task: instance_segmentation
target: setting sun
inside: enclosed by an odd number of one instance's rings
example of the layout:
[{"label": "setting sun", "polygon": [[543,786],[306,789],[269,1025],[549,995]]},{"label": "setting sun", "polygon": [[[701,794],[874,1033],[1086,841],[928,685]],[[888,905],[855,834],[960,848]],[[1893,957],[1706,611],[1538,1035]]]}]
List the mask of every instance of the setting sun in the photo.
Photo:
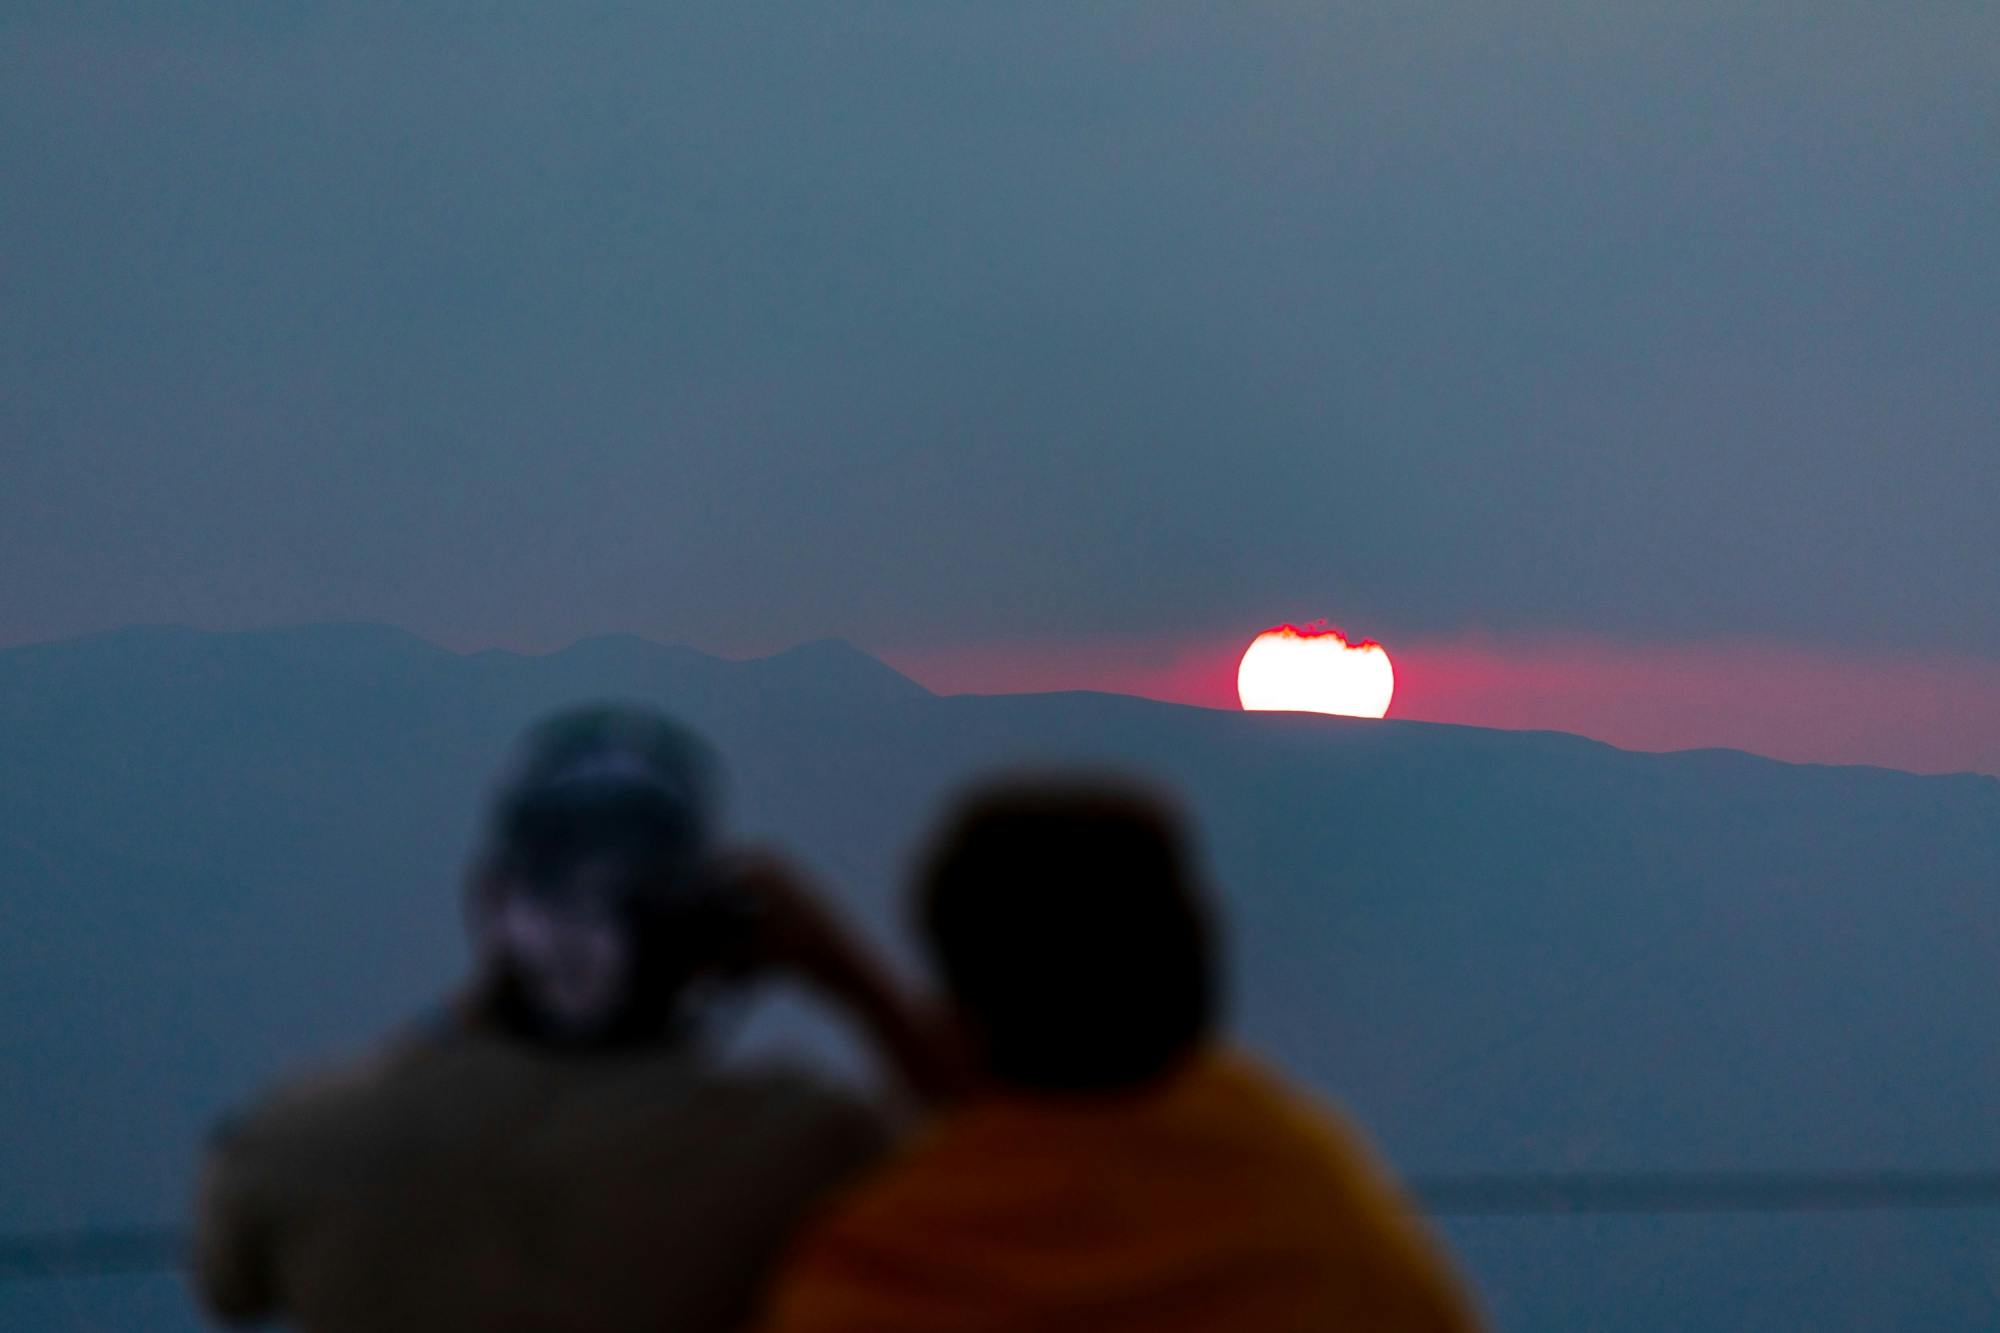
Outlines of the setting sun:
[{"label": "setting sun", "polygon": [[1350,645],[1339,630],[1319,625],[1303,628],[1287,624],[1260,633],[1245,652],[1238,670],[1238,692],[1243,709],[1255,711],[1300,711],[1379,719],[1386,714],[1394,691],[1394,671],[1388,654],[1380,644],[1368,639]]}]

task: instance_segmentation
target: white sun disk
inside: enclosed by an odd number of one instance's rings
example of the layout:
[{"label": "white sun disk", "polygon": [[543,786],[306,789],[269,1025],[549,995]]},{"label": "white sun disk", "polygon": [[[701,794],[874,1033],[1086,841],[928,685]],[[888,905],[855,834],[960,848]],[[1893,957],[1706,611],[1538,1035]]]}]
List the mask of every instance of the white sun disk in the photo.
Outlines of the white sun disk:
[{"label": "white sun disk", "polygon": [[1394,672],[1388,653],[1378,644],[1367,641],[1350,646],[1337,630],[1300,630],[1288,624],[1262,633],[1247,649],[1239,665],[1238,690],[1243,709],[1253,711],[1298,711],[1371,718],[1385,716],[1394,691]]}]

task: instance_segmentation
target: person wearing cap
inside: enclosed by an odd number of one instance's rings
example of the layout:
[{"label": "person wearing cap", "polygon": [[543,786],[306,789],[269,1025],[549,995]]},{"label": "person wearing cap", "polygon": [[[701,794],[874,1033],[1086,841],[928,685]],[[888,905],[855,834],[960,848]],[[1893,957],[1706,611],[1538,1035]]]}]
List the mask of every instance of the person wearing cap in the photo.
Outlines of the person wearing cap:
[{"label": "person wearing cap", "polygon": [[469,872],[466,908],[476,961],[473,975],[442,1019],[396,1037],[365,1059],[281,1088],[217,1135],[202,1176],[194,1235],[194,1283],[210,1312],[229,1323],[280,1319],[322,1333],[458,1330],[720,1330],[741,1327],[773,1260],[807,1211],[885,1150],[890,1127],[875,1107],[799,1070],[726,1068],[706,1037],[711,996],[756,968],[789,973],[852,1013],[923,1090],[938,1069],[931,1033],[857,944],[770,859],[731,852],[716,840],[716,767],[703,744],[664,719],[636,709],[592,708],[560,716],[533,730],[493,804],[488,839]]},{"label": "person wearing cap", "polygon": [[1120,784],[1064,779],[1004,782],[974,795],[947,826],[917,887],[918,924],[978,1078],[901,1157],[867,1176],[808,1228],[784,1267],[761,1326],[765,1333],[1271,1333],[1471,1333],[1479,1321],[1438,1246],[1361,1138],[1344,1120],[1217,1035],[1218,969],[1212,926],[1177,820],[1158,799]]}]

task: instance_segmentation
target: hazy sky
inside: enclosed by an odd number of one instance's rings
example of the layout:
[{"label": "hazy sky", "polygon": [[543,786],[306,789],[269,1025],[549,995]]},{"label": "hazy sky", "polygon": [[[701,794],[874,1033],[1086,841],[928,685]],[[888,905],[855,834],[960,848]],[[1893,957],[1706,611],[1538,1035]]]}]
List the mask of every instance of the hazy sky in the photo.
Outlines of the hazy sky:
[{"label": "hazy sky", "polygon": [[1392,645],[1588,643],[1609,661],[1699,650],[1955,672],[2000,687],[2000,5],[1966,3],[958,4],[39,5],[15,0],[0,37],[0,643],[160,619],[224,626],[338,618],[392,621],[449,643],[542,646],[612,628],[739,653],[835,633],[912,662],[1073,660],[1137,642],[1159,655],[1231,646],[1271,622],[1325,616]]}]

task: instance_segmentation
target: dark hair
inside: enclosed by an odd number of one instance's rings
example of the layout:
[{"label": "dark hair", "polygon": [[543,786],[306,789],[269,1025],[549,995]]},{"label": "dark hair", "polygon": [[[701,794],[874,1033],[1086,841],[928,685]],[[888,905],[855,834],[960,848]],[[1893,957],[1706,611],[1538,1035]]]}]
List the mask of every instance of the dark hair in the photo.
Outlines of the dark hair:
[{"label": "dark hair", "polygon": [[1217,964],[1212,930],[1177,818],[1165,801],[1124,783],[1068,778],[1039,781],[1016,779],[982,788],[963,801],[930,854],[919,885],[920,924],[950,996],[970,1028],[990,1073],[1010,1084],[1049,1090],[1107,1089],[1138,1085],[1164,1073],[1201,1041],[1216,1020]]},{"label": "dark hair", "polygon": [[[663,716],[638,706],[593,705],[557,714],[532,727],[517,746],[516,758],[494,794],[482,864],[491,879],[559,906],[587,889],[615,918],[634,952],[627,992],[619,1009],[584,1040],[553,1028],[535,1006],[519,976],[508,970],[495,977],[489,1016],[517,1035],[539,1040],[602,1045],[654,1040],[673,1025],[689,983],[741,959],[749,927],[748,905],[715,880],[711,864],[717,843],[719,765],[704,740]],[[581,867],[613,866],[611,878],[578,879]]]},{"label": "dark hair", "polygon": [[516,747],[516,758],[494,795],[489,835],[494,850],[514,860],[530,878],[553,885],[577,862],[612,850],[656,867],[655,887],[665,889],[711,852],[717,820],[718,763],[705,740],[663,716],[641,707],[599,704],[575,708],[543,719],[527,731]]}]

